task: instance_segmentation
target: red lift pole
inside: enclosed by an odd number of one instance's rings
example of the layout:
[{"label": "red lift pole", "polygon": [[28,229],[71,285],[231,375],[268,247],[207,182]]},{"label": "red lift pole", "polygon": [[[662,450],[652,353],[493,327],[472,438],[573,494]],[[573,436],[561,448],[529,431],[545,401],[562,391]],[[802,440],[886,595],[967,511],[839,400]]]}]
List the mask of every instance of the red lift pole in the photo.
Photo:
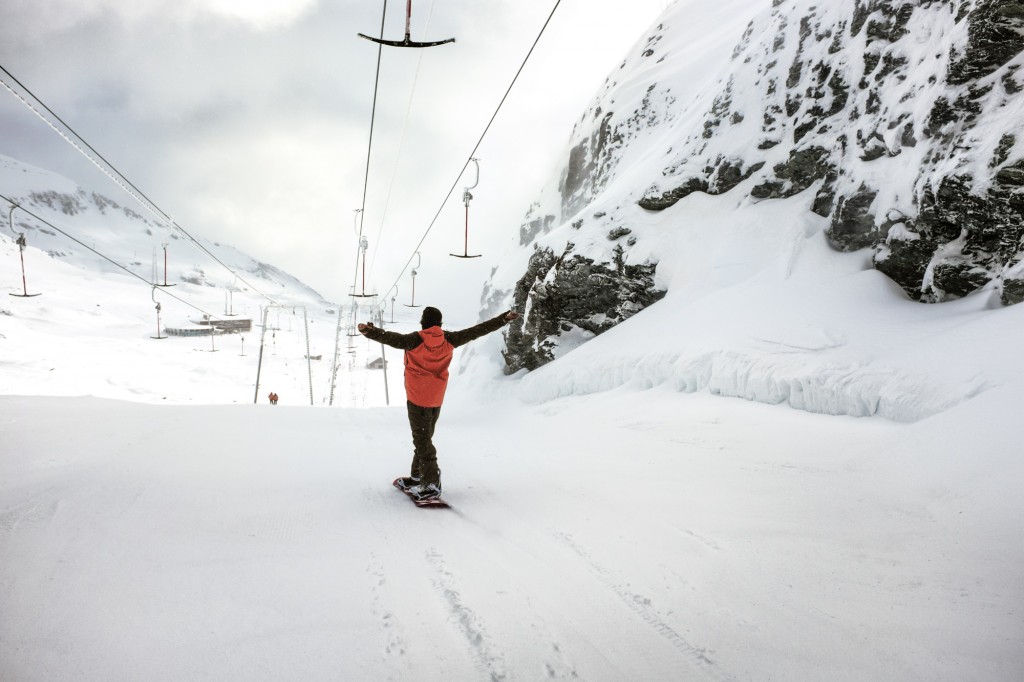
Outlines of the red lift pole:
[{"label": "red lift pole", "polygon": [[450,255],[454,257],[467,259],[480,257],[481,254],[472,255],[468,254],[469,209],[470,201],[474,198],[470,191],[478,185],[480,176],[478,158],[469,159],[475,164],[476,172],[476,178],[474,184],[464,188],[463,199],[465,207],[465,222],[464,245],[464,254],[459,254],[451,253]]},{"label": "red lift pole", "polygon": [[32,294],[27,293],[27,286],[24,261],[24,251],[27,246],[27,241],[24,234],[18,233],[14,230],[13,221],[13,212],[18,206],[13,203],[9,213],[9,223],[11,231],[16,236],[16,242],[19,248],[19,254],[21,266],[23,289],[23,294],[10,293],[11,296],[20,297],[33,297],[41,295],[40,293]]}]

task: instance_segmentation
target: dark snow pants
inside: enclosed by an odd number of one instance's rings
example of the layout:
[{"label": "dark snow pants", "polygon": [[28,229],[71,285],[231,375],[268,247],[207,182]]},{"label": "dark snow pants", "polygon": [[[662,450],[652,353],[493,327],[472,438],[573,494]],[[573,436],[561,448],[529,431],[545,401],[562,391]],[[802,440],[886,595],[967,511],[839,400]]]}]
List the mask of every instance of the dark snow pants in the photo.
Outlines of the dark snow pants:
[{"label": "dark snow pants", "polygon": [[411,468],[411,477],[420,479],[423,484],[435,483],[440,487],[440,473],[437,462],[436,449],[432,442],[433,433],[440,414],[440,407],[427,408],[419,406],[407,401],[407,406],[414,447],[414,456]]}]

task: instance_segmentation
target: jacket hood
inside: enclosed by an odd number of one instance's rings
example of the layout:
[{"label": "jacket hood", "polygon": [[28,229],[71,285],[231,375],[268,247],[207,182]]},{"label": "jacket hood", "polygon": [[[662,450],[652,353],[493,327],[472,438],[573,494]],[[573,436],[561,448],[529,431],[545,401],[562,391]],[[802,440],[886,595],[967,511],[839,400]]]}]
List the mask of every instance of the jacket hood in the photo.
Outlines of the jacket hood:
[{"label": "jacket hood", "polygon": [[436,348],[445,343],[444,331],[438,326],[434,326],[427,329],[419,331],[421,337],[425,346],[429,348]]}]

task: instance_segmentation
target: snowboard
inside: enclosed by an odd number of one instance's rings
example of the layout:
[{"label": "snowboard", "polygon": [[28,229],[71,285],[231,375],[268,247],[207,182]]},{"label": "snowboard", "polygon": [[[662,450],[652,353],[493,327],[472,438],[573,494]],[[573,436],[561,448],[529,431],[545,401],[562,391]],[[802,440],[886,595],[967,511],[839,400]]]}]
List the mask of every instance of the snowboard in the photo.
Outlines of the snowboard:
[{"label": "snowboard", "polygon": [[420,500],[416,498],[405,489],[400,483],[401,478],[393,480],[393,485],[399,490],[407,495],[414,503],[418,507],[448,508],[449,504],[439,497],[430,499]]}]

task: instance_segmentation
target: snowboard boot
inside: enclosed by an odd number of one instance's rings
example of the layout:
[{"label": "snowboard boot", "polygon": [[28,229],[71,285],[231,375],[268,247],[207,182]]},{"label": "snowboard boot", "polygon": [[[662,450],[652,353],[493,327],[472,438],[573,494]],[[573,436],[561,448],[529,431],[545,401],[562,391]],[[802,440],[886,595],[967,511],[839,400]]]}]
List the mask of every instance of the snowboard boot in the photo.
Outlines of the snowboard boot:
[{"label": "snowboard boot", "polygon": [[404,492],[408,492],[411,487],[419,483],[420,479],[412,477],[401,477],[395,480],[395,484],[398,488]]},{"label": "snowboard boot", "polygon": [[435,499],[441,496],[441,489],[439,484],[431,483],[427,484],[417,483],[408,488],[406,492],[418,501]]}]

